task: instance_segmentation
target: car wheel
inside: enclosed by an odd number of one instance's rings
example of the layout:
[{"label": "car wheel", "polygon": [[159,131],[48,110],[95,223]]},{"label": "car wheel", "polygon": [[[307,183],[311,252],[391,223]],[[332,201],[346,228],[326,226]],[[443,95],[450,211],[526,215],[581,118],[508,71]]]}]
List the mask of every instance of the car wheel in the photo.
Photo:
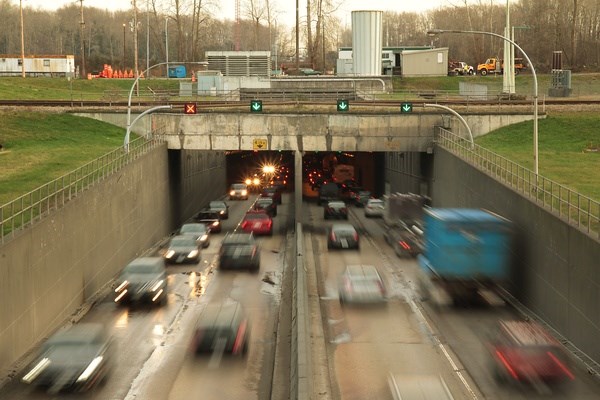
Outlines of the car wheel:
[{"label": "car wheel", "polygon": [[326,219],[328,219],[328,216],[325,212],[323,218]]}]

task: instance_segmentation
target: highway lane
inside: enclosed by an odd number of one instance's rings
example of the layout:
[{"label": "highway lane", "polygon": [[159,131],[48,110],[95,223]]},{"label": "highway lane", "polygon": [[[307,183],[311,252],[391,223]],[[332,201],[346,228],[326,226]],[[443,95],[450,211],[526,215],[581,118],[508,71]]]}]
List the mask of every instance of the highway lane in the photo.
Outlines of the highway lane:
[{"label": "highway lane", "polygon": [[[327,251],[324,226],[333,222],[322,220],[322,210],[313,205],[310,209],[313,228],[312,244],[316,250],[315,264],[320,281],[319,291],[325,331],[327,335],[332,383],[332,399],[391,398],[386,381],[387,372],[414,374],[430,373],[442,375],[456,399],[600,399],[600,385],[597,379],[590,376],[582,365],[575,360],[571,363],[576,379],[564,388],[554,388],[541,385],[519,388],[497,382],[492,374],[488,345],[498,319],[517,319],[520,315],[510,306],[492,306],[484,304],[468,308],[454,307],[435,307],[419,300],[416,288],[417,264],[414,259],[399,259],[383,239],[384,227],[382,219],[365,219],[361,209],[351,208],[350,222],[363,231],[360,251]],[[386,308],[340,308],[337,291],[337,279],[344,265],[358,262],[376,265],[384,276],[391,295]]]},{"label": "highway lane", "polygon": [[[223,221],[223,232],[211,235],[210,246],[202,250],[200,263],[190,265],[168,266],[169,284],[168,304],[164,307],[117,306],[114,302],[111,288],[106,289],[98,302],[81,318],[81,322],[100,322],[109,327],[117,348],[115,364],[106,383],[87,393],[50,394],[21,383],[20,379],[26,371],[19,370],[10,382],[0,389],[0,398],[8,400],[61,399],[65,398],[99,400],[128,399],[147,399],[151,400],[189,398],[190,393],[202,393],[204,398],[253,399],[269,398],[271,390],[281,287],[287,252],[287,231],[293,209],[289,196],[284,194],[284,201],[275,220],[275,232],[273,236],[258,239],[261,246],[261,270],[257,275],[246,271],[218,271],[216,265],[218,250],[225,232],[234,230],[245,212],[250,207],[255,196],[246,201],[230,201],[230,218]],[[245,359],[227,356],[192,356],[189,351],[189,341],[199,314],[208,303],[238,300],[245,306],[251,324],[248,352]],[[168,237],[152,249],[148,249],[148,254],[161,254]]]}]

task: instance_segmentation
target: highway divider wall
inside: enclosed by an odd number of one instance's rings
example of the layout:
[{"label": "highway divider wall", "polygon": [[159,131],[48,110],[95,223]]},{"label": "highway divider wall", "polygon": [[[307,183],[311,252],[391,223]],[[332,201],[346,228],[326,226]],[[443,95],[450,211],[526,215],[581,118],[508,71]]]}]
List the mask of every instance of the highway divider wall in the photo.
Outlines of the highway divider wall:
[{"label": "highway divider wall", "polygon": [[106,295],[108,286],[124,266],[135,257],[140,256],[220,193],[225,194],[226,185],[224,152],[204,152],[168,151],[165,144],[151,150],[138,159],[77,196],[62,208],[50,211],[49,215],[30,227],[19,232],[10,240],[0,246],[0,353],[0,372],[4,372],[24,359],[27,352],[68,320],[81,313],[102,294]]}]

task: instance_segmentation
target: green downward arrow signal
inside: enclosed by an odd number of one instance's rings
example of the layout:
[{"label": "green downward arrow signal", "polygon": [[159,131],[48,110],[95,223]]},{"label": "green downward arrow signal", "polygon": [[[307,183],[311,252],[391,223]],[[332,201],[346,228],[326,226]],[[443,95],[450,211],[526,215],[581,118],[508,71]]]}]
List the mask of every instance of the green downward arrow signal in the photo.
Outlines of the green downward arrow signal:
[{"label": "green downward arrow signal", "polygon": [[347,111],[349,108],[349,104],[347,100],[338,100],[337,103],[337,110],[340,111]]},{"label": "green downward arrow signal", "polygon": [[401,106],[401,112],[404,113],[408,113],[412,112],[412,103],[402,103]]},{"label": "green downward arrow signal", "polygon": [[258,100],[255,100],[251,101],[251,111],[255,112],[259,112],[262,111],[262,101]]}]

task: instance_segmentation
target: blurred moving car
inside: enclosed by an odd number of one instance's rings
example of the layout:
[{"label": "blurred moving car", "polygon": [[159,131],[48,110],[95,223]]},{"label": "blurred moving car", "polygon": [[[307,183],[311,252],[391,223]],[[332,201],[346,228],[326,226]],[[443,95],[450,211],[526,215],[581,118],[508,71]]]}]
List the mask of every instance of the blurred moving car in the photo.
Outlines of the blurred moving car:
[{"label": "blurred moving car", "polygon": [[255,239],[253,234],[243,233],[231,233],[226,235],[222,241],[219,253],[219,260],[218,269],[248,269],[254,272],[258,271],[260,267],[260,250],[258,244]]},{"label": "blurred moving car", "polygon": [[503,320],[498,323],[497,335],[491,342],[494,375],[500,381],[510,383],[522,383],[535,384],[539,382],[556,384],[574,380],[574,375],[570,370],[567,364],[566,354],[563,350],[563,346],[538,323],[529,321],[509,320]]},{"label": "blurred moving car", "polygon": [[372,199],[368,199],[364,207],[365,208],[364,212],[366,217],[383,217],[385,207],[383,200],[371,198]]},{"label": "blurred moving car", "polygon": [[267,197],[260,197],[256,199],[256,200],[253,206],[253,210],[264,210],[269,216],[273,217],[277,216],[277,205],[275,201],[271,198]]},{"label": "blurred moving car", "polygon": [[248,319],[240,303],[236,302],[219,304],[210,304],[203,310],[198,319],[192,341],[192,348],[196,353],[205,352],[216,352],[221,353],[225,352],[235,355],[243,355],[247,353],[248,345],[248,340],[250,329]]},{"label": "blurred moving car", "polygon": [[338,201],[328,201],[324,208],[324,219],[334,218],[343,219],[348,219],[348,210],[345,202],[340,200]]},{"label": "blurred moving car", "polygon": [[353,192],[351,196],[351,201],[355,206],[360,207],[364,207],[369,199],[371,198],[371,192],[366,190],[358,190],[360,191]]},{"label": "blurred moving car", "polygon": [[250,197],[248,197],[248,193],[249,193],[247,185],[243,183],[235,183],[237,184],[232,184],[230,187],[229,198],[231,200],[246,200]]},{"label": "blurred moving car", "polygon": [[385,303],[387,300],[387,294],[384,282],[375,266],[371,265],[347,265],[341,276],[339,284],[339,299],[341,304],[351,303],[356,304],[362,304]]},{"label": "blurred moving car", "polygon": [[345,223],[334,223],[329,229],[328,233],[327,240],[328,249],[338,248],[339,249],[351,249],[349,248],[359,249],[359,236],[356,230],[353,225]]},{"label": "blurred moving car", "polygon": [[114,349],[112,340],[103,324],[97,323],[80,323],[72,326],[66,330],[55,333],[42,345],[40,352],[28,371],[21,379],[24,383],[48,389],[49,392],[56,393],[63,391],[84,391],[92,388],[106,379],[112,362]]},{"label": "blurred moving car", "polygon": [[200,252],[199,245],[195,238],[191,235],[177,235],[171,238],[168,246],[164,254],[164,258],[167,263],[197,263],[200,259]]},{"label": "blurred moving car", "polygon": [[281,191],[278,187],[274,186],[270,186],[263,188],[261,192],[261,197],[268,197],[273,199],[276,204],[282,204],[282,196]]},{"label": "blurred moving car", "polygon": [[422,375],[400,374],[390,374],[388,376],[388,383],[394,400],[455,400],[442,376],[437,375]]},{"label": "blurred moving car", "polygon": [[219,233],[222,229],[220,213],[218,211],[214,210],[207,209],[203,209],[194,217],[194,221],[200,223],[205,224],[208,228],[210,233]]},{"label": "blurred moving car", "polygon": [[423,252],[423,230],[415,225],[410,226],[404,225],[399,226],[394,226],[388,227],[384,233],[384,237],[386,241],[394,250],[397,256],[402,258],[415,257]]},{"label": "blurred moving car", "polygon": [[179,235],[189,235],[193,236],[196,241],[202,248],[206,248],[210,245],[210,241],[209,236],[210,231],[207,225],[203,223],[187,223],[182,225],[178,232]]},{"label": "blurred moving car", "polygon": [[214,210],[218,211],[221,219],[228,219],[229,217],[229,206],[225,201],[219,200],[213,200],[215,201],[210,201],[208,207],[209,210]]},{"label": "blurred moving car", "polygon": [[115,303],[121,304],[127,302],[144,302],[163,305],[167,302],[167,277],[165,263],[162,257],[142,257],[132,260],[123,270],[115,282],[117,286],[114,290],[115,294]]},{"label": "blurred moving car", "polygon": [[256,210],[254,211],[250,211],[246,213],[240,225],[241,229],[245,232],[252,233],[259,235],[273,235],[273,221],[270,215],[269,216],[265,210]]}]

